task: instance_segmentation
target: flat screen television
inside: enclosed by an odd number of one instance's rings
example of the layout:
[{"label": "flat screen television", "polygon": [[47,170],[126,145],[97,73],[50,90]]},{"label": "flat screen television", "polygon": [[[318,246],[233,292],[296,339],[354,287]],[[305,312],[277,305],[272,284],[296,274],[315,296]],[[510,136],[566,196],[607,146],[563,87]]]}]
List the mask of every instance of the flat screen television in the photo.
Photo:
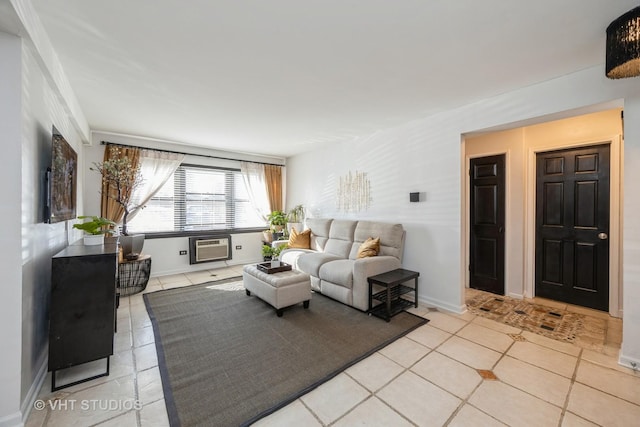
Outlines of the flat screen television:
[{"label": "flat screen television", "polygon": [[52,138],[51,165],[47,172],[48,180],[47,186],[48,192],[47,197],[48,215],[44,215],[50,223],[55,223],[75,218],[76,214],[77,168],[77,154],[71,146],[54,126],[52,128]]}]

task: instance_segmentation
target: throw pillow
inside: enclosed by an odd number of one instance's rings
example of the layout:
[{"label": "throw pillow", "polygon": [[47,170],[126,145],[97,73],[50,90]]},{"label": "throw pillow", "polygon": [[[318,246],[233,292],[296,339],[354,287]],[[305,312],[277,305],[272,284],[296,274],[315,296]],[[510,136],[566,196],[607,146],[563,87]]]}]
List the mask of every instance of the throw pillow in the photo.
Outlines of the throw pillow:
[{"label": "throw pillow", "polygon": [[292,227],[289,239],[288,246],[289,248],[310,249],[310,235],[311,231],[310,229],[300,232],[297,231],[295,227]]},{"label": "throw pillow", "polygon": [[379,252],[380,248],[380,237],[374,239],[370,237],[364,242],[360,246],[358,250],[357,257],[359,259],[361,258],[377,256]]}]

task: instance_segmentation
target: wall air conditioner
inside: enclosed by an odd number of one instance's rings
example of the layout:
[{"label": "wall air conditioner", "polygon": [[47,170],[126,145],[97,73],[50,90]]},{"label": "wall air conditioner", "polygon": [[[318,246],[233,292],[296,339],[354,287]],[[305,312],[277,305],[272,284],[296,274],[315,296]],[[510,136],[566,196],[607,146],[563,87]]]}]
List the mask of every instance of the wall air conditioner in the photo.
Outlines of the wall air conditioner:
[{"label": "wall air conditioner", "polygon": [[194,264],[231,259],[231,235],[226,235],[224,236],[202,236],[189,238],[190,246],[190,264]]}]

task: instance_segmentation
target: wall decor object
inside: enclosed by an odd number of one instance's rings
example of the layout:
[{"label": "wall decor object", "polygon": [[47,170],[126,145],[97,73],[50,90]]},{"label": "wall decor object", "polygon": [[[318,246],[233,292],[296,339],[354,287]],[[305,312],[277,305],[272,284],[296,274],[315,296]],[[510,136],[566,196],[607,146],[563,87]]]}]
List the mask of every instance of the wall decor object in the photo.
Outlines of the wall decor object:
[{"label": "wall decor object", "polygon": [[347,175],[340,177],[337,192],[337,210],[345,212],[357,212],[368,209],[372,200],[371,197],[371,185],[366,172],[360,172],[356,171],[353,175],[350,170]]},{"label": "wall decor object", "polygon": [[47,190],[45,212],[45,216],[46,222],[55,223],[76,218],[77,164],[77,153],[55,127],[56,126],[52,126],[52,145],[51,166],[47,172]]},{"label": "wall decor object", "polygon": [[410,194],[409,192],[410,198],[410,202],[419,202],[420,200],[420,193],[418,192],[411,192]]}]

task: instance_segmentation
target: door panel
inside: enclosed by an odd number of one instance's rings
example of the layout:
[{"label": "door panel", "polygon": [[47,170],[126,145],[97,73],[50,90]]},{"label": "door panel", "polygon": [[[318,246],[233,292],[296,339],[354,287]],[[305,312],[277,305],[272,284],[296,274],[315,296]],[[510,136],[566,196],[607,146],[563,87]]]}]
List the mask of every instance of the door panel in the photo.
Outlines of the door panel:
[{"label": "door panel", "polygon": [[562,273],[563,243],[558,240],[547,239],[543,241],[544,247],[544,262],[542,271],[543,279],[546,283],[559,285],[562,281]]},{"label": "door panel", "polygon": [[607,239],[600,239],[601,233],[609,234],[609,145],[601,145],[537,154],[536,237],[536,295],[601,310],[608,311],[609,280],[609,244]]},{"label": "door panel", "polygon": [[473,288],[504,295],[504,230],[505,208],[505,184],[504,179],[505,155],[498,155],[471,160],[470,178],[470,269],[469,285]]},{"label": "door panel", "polygon": [[598,182],[593,181],[577,182],[575,192],[576,196],[575,225],[577,227],[596,229],[597,227],[597,216]]},{"label": "door panel", "polygon": [[544,224],[548,226],[562,226],[563,224],[564,189],[563,183],[544,183]]},{"label": "door panel", "polygon": [[598,255],[597,247],[595,244],[587,243],[577,243],[575,249],[576,265],[580,267],[576,269],[575,280],[575,286],[580,289],[588,291],[597,291],[596,281],[595,279],[597,272],[596,268]]}]

